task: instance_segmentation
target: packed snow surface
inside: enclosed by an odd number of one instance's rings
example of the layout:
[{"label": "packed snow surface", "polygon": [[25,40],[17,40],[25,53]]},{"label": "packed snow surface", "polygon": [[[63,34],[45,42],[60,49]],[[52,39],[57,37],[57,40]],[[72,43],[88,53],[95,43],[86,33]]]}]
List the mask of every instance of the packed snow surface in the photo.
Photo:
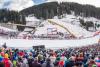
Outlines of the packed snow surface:
[{"label": "packed snow surface", "polygon": [[17,30],[10,29],[5,27],[0,26],[0,30],[4,30],[6,32],[16,32]]},{"label": "packed snow surface", "polygon": [[4,39],[0,39],[0,44],[3,45],[1,44],[6,43],[8,47],[17,47],[15,48],[22,47],[26,47],[24,48],[28,47],[32,47],[34,45],[45,45],[47,49],[48,48],[62,48],[75,47],[85,46],[93,44],[98,43],[99,38],[98,37],[98,36],[95,37],[83,39],[71,40],[32,40],[18,39],[7,39],[9,40]]}]

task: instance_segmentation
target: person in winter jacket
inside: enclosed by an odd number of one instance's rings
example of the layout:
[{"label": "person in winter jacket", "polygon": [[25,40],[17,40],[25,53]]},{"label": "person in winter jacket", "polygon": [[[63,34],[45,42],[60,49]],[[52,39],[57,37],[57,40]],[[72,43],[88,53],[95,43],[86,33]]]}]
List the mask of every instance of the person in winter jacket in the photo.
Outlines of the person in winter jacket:
[{"label": "person in winter jacket", "polygon": [[17,62],[17,67],[25,67],[25,63],[23,61],[21,57],[20,57]]},{"label": "person in winter jacket", "polygon": [[50,59],[52,63],[54,63],[56,59],[56,57],[52,54],[51,53]]},{"label": "person in winter jacket", "polygon": [[0,57],[0,67],[5,67],[3,61],[3,57],[1,55]]},{"label": "person in winter jacket", "polygon": [[38,61],[40,64],[43,60],[43,56],[44,55],[40,54],[38,56]]},{"label": "person in winter jacket", "polygon": [[8,57],[8,54],[5,54],[4,56],[4,60],[3,61],[5,65],[5,67],[12,67],[12,65]]},{"label": "person in winter jacket", "polygon": [[95,62],[93,56],[92,58],[88,60],[87,65],[83,66],[86,67],[86,66],[89,67],[98,67]]},{"label": "person in winter jacket", "polygon": [[32,67],[32,64],[34,60],[32,56],[29,56],[28,61],[28,63],[29,67]]},{"label": "person in winter jacket", "polygon": [[38,63],[38,59],[36,58],[35,58],[33,64],[32,62],[32,67],[41,67],[41,65],[42,64]]},{"label": "person in winter jacket", "polygon": [[50,58],[48,58],[45,63],[42,64],[42,67],[54,67],[54,65],[51,61]]},{"label": "person in winter jacket", "polygon": [[57,56],[55,61],[54,64],[56,66],[58,66],[60,60],[60,56]]},{"label": "person in winter jacket", "polygon": [[74,65],[73,59],[71,58],[67,60],[66,59],[64,66],[65,67],[73,67]]},{"label": "person in winter jacket", "polygon": [[23,56],[23,61],[24,67],[28,67],[28,62],[26,58],[24,57]]},{"label": "person in winter jacket", "polygon": [[68,59],[63,55],[62,55],[59,62],[59,67],[64,67],[65,61]]},{"label": "person in winter jacket", "polygon": [[100,56],[96,57],[98,58],[95,58],[96,65],[99,67],[100,67]]}]

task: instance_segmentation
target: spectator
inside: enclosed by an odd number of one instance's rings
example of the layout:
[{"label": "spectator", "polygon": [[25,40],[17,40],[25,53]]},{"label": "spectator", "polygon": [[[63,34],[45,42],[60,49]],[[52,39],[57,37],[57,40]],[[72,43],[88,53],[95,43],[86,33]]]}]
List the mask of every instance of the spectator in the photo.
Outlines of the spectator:
[{"label": "spectator", "polygon": [[3,61],[3,57],[1,55],[0,57],[0,67],[5,67]]},{"label": "spectator", "polygon": [[96,65],[99,67],[100,67],[100,56],[96,57],[98,58],[95,58]]},{"label": "spectator", "polygon": [[[100,44],[92,44],[94,45],[89,46],[91,45],[83,47],[72,48],[64,49],[54,49],[56,50],[47,49],[49,50],[45,49],[39,49],[33,50],[35,49],[27,50],[21,50],[13,48],[10,48],[10,51],[9,48],[0,48],[0,67],[74,67],[72,66],[77,67],[83,67],[81,66],[88,67],[100,67]],[[38,58],[35,58],[36,57]]]},{"label": "spectator", "polygon": [[42,67],[40,63],[38,63],[38,59],[36,58],[35,57],[33,64],[32,62],[32,67]]},{"label": "spectator", "polygon": [[42,63],[42,67],[54,67],[54,65],[51,61],[50,58],[47,58],[46,62],[43,64]]}]

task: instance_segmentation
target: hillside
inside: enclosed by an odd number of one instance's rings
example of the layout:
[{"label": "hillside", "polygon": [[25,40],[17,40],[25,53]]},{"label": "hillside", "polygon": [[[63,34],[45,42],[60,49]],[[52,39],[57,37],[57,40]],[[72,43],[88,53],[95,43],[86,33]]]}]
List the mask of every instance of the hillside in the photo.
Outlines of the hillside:
[{"label": "hillside", "polygon": [[[44,20],[48,19],[51,19],[55,17],[56,16],[60,19],[65,17],[67,13],[67,15],[68,15],[72,14],[76,16],[87,17],[93,17],[99,19],[100,19],[100,8],[97,8],[93,6],[89,5],[82,5],[77,3],[69,2],[64,2],[60,3],[56,2],[46,2],[48,3],[38,4],[40,5],[35,5],[31,7],[25,9],[19,12],[15,11],[11,11],[6,9],[1,9],[0,12],[0,23],[6,23],[10,22],[20,24],[26,24],[25,19],[26,15],[27,16],[35,14],[33,15],[38,19],[46,19]],[[17,28],[21,31],[25,30],[23,29],[25,28],[19,27]]]},{"label": "hillside", "polygon": [[38,4],[40,5],[35,5],[29,8],[23,10],[19,13],[26,15],[27,16],[31,14],[35,14],[33,15],[35,16],[39,19],[43,18],[44,19],[48,19],[49,18],[50,19],[54,17],[55,16],[59,16],[57,17],[61,18],[65,15],[64,14],[68,13],[66,14],[71,14],[73,11],[76,16],[77,16],[81,15],[79,16],[88,17],[94,17],[100,19],[100,8],[97,8],[91,5],[82,5],[77,3],[69,2],[64,2],[60,3],[56,2],[46,2],[48,3]]},{"label": "hillside", "polygon": [[[96,22],[97,24],[100,23],[100,20],[93,17],[87,17],[89,18],[84,17],[84,20],[83,17],[79,16],[76,16],[72,14],[69,15],[67,13],[64,18],[60,19],[56,16],[52,19],[49,20],[53,22],[51,23],[48,21],[49,19],[43,22],[42,21],[42,25],[41,23],[42,27],[38,27],[37,30],[34,35],[42,35],[42,34],[46,35],[49,33],[47,32],[51,32],[47,30],[50,29],[57,29],[57,32],[59,32],[65,35],[68,34],[69,34],[67,30],[66,31],[66,27],[71,33],[72,34],[76,36],[77,37],[87,37],[94,36],[92,35],[96,32],[94,31],[95,32],[87,31],[82,25],[81,27],[80,20],[81,17],[84,21],[91,21],[95,24]],[[94,30],[95,30],[95,28],[93,27],[89,27],[89,29]],[[98,28],[96,27],[96,30],[100,30],[98,26]],[[54,33],[56,33],[55,31]]]}]

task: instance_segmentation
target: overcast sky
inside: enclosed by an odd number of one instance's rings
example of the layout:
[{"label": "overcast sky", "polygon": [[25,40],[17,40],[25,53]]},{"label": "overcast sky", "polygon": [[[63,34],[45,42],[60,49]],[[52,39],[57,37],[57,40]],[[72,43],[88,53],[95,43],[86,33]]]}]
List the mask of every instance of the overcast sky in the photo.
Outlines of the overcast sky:
[{"label": "overcast sky", "polygon": [[9,8],[13,10],[18,10],[19,11],[25,8],[32,6],[36,4],[40,4],[46,2],[58,1],[59,2],[65,1],[66,2],[76,2],[82,4],[89,4],[93,5],[97,7],[100,7],[100,0],[0,0],[0,8]]},{"label": "overcast sky", "polygon": [[89,4],[93,5],[97,7],[100,7],[100,0],[47,0],[50,1],[61,1],[59,2],[63,1],[72,2],[76,2],[82,4]]},{"label": "overcast sky", "polygon": [[0,0],[0,8],[7,8],[11,10],[15,10],[19,11],[25,8],[33,6],[35,3],[31,0]]}]

